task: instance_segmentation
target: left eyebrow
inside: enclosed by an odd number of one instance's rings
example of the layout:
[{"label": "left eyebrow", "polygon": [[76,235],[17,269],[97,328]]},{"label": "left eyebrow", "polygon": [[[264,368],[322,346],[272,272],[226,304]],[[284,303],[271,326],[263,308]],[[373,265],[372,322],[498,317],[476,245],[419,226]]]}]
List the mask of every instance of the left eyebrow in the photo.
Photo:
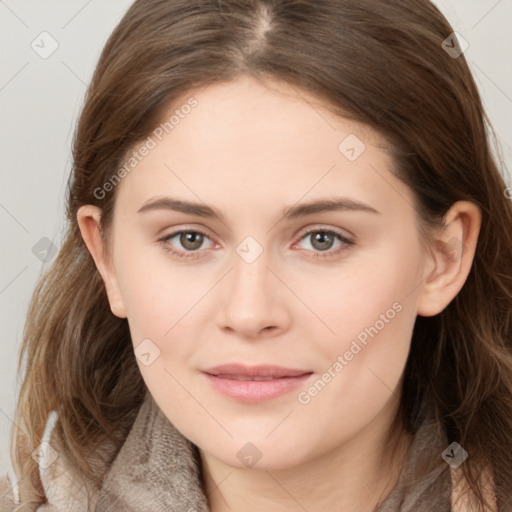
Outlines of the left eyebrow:
[{"label": "left eyebrow", "polygon": [[282,216],[286,219],[294,219],[314,214],[332,211],[362,211],[376,214],[380,214],[380,212],[365,203],[348,198],[342,198],[327,199],[303,203],[296,206],[285,208],[282,213]]},{"label": "left eyebrow", "polygon": [[[313,201],[285,208],[281,213],[283,218],[289,220],[295,219],[315,214],[331,211],[362,211],[377,214],[381,214],[376,209],[362,202],[347,198],[336,198]],[[224,223],[225,221],[224,217],[220,211],[205,204],[197,203],[174,199],[169,197],[162,197],[146,203],[138,211],[138,213],[155,210],[171,210],[207,218],[215,218]]]}]

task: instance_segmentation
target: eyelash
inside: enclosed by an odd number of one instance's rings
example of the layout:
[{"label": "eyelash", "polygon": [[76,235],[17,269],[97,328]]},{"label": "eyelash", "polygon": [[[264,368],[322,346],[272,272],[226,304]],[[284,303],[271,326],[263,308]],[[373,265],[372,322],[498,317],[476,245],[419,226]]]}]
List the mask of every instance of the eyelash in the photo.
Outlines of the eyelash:
[{"label": "eyelash", "polygon": [[[299,242],[314,233],[320,233],[334,235],[343,245],[333,251],[329,250],[323,251],[315,251],[312,257],[315,259],[329,259],[336,256],[349,247],[355,244],[355,242],[335,230],[329,229],[312,228],[299,238]],[[210,238],[208,234],[199,229],[181,229],[183,230],[176,231],[158,240],[166,251],[171,253],[174,256],[181,259],[197,258],[196,253],[200,251],[188,251],[184,252],[175,250],[169,247],[168,241],[178,235],[185,233],[190,233],[199,234],[207,238]]]}]

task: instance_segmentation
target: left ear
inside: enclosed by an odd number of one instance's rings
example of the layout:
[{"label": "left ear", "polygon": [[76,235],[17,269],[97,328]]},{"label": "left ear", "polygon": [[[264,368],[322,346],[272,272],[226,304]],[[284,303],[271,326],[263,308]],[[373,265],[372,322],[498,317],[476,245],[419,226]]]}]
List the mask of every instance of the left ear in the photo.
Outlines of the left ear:
[{"label": "left ear", "polygon": [[433,316],[441,312],[452,301],[462,288],[470,271],[475,254],[481,223],[482,214],[480,208],[474,203],[467,201],[460,201],[453,204],[446,214],[444,228],[436,236],[432,245],[429,264],[425,271],[428,276],[424,278],[418,298],[418,307],[417,314],[423,316]]}]

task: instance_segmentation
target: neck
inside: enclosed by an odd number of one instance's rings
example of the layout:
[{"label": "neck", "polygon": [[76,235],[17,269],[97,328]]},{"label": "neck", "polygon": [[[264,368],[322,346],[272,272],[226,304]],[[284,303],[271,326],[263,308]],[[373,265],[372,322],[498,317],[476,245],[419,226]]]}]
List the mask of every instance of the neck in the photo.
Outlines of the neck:
[{"label": "neck", "polygon": [[388,495],[397,483],[412,437],[396,418],[397,406],[394,416],[378,417],[355,437],[330,452],[296,466],[284,469],[262,468],[241,469],[230,466],[200,450],[204,488],[211,512],[255,512],[263,510],[282,512],[293,510],[335,510],[339,512],[373,512]]}]

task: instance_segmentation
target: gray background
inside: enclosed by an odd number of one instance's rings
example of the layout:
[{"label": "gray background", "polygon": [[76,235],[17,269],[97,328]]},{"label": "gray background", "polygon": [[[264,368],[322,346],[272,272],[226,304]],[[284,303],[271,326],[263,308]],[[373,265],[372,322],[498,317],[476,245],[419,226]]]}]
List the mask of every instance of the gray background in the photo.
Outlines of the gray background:
[{"label": "gray background", "polygon": [[[2,245],[2,256],[0,268],[0,313],[2,332],[0,367],[0,477],[9,467],[9,438],[19,384],[16,374],[17,360],[26,312],[36,281],[49,265],[42,260],[50,240],[58,249],[64,224],[64,200],[66,180],[71,168],[71,145],[74,128],[87,86],[102,48],[111,32],[130,4],[132,0],[45,0],[0,0],[0,114],[2,119],[0,136],[2,144],[0,198],[0,225]],[[500,152],[505,163],[502,171],[511,185],[507,169],[512,169],[512,32],[509,27],[512,16],[512,0],[437,0],[438,4],[453,26],[469,43],[466,53],[483,97],[485,106],[498,137]],[[39,44],[39,53],[50,49],[51,39],[39,35],[46,30],[58,44],[57,50],[45,60],[30,46]],[[53,257],[51,249],[46,258]]]}]

